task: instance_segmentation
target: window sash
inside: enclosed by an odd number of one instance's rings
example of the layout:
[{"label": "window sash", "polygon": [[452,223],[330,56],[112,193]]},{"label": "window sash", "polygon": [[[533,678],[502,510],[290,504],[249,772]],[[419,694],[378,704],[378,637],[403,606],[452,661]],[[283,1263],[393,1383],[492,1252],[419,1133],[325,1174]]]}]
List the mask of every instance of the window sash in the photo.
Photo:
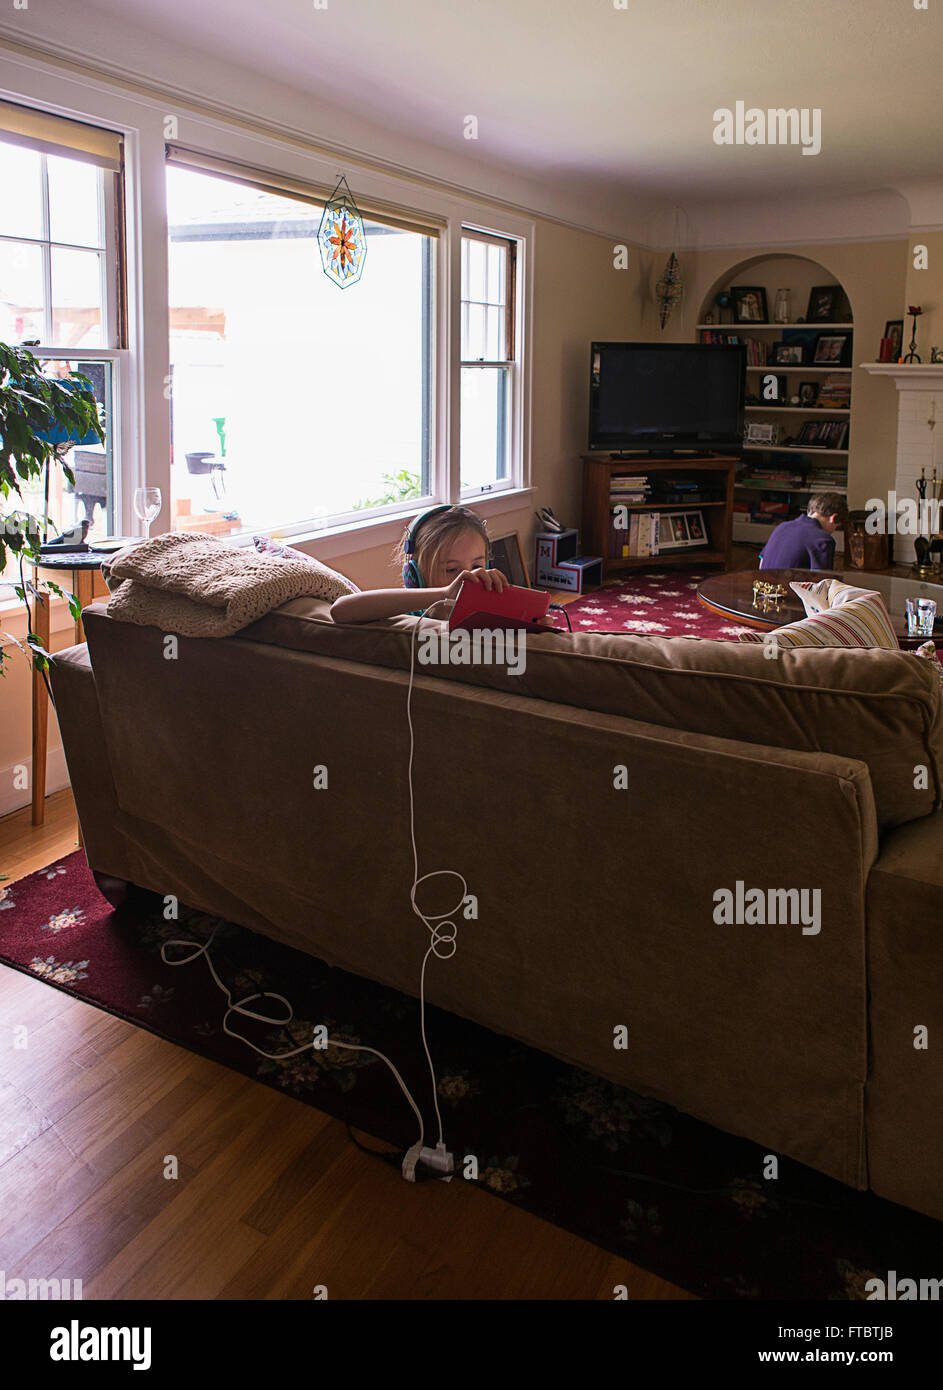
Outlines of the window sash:
[{"label": "window sash", "polygon": [[[505,329],[505,356],[501,361],[512,362],[516,361],[517,281],[517,240],[465,227],[461,231],[461,241],[469,240],[499,247],[506,252],[504,293]],[[490,302],[468,299],[461,295],[461,305],[483,304],[487,307],[501,307]],[[468,361],[462,358],[462,365],[480,365],[475,359]]]},{"label": "window sash", "polygon": [[510,456],[513,430],[515,377],[514,364],[506,362],[484,363],[477,361],[461,363],[462,371],[474,369],[496,373],[503,378],[502,387],[497,392],[496,445],[496,476],[486,482],[460,486],[460,496],[464,498],[487,495],[513,486],[514,459]]},{"label": "window sash", "polygon": [[[121,464],[121,426],[122,354],[114,350],[92,348],[52,350],[36,348],[31,350],[41,364],[58,361],[75,363],[77,372],[81,373],[85,363],[108,363],[111,371],[105,373],[105,436],[104,447],[105,471],[104,476],[105,490],[104,518],[108,534],[121,534],[121,507],[123,482]],[[20,583],[18,567],[13,563],[12,576],[0,577],[0,604],[14,598],[14,586]],[[22,499],[12,495],[7,500],[6,510],[30,510],[29,497]],[[30,482],[29,492],[37,490],[35,482]],[[25,573],[28,579],[31,572],[27,566]]]},{"label": "window sash", "polygon": [[[51,238],[49,175],[47,153],[40,150],[40,189],[42,221],[41,236],[0,235],[0,241],[20,243],[40,248],[44,305],[43,326],[39,346],[33,349],[34,353],[57,357],[76,350],[56,341],[53,335],[52,254],[54,250],[74,250],[99,256],[99,292],[102,315],[101,327],[102,347],[85,350],[92,353],[107,353],[122,346],[124,285],[123,241],[119,235],[120,211],[120,176],[103,168],[98,191],[101,244],[96,246],[79,245]],[[0,143],[23,143],[10,140],[0,121]],[[60,149],[49,151],[59,158],[64,152]]]}]

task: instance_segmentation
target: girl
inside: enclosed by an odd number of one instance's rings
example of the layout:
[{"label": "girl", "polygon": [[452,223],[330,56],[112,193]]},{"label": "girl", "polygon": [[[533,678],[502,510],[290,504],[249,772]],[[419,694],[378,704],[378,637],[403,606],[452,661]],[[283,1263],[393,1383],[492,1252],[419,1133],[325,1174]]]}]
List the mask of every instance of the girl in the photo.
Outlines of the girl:
[{"label": "girl", "polygon": [[[343,596],[332,603],[331,616],[335,622],[366,622],[407,613],[419,614],[437,600],[455,600],[463,580],[478,583],[487,589],[502,590],[510,583],[500,571],[487,569],[489,544],[485,522],[468,508],[444,504],[432,508],[423,513],[407,528],[396,555],[403,572],[404,589],[381,589]],[[430,616],[444,620],[450,611],[443,602]]]}]

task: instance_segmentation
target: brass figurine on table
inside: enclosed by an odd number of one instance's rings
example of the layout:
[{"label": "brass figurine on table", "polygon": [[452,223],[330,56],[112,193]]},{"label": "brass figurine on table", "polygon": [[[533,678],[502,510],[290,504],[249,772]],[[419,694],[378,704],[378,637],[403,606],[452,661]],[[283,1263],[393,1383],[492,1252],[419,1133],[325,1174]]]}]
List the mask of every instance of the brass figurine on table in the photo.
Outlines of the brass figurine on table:
[{"label": "brass figurine on table", "polygon": [[787,597],[787,590],[783,585],[758,580],[753,583],[753,606],[763,612],[771,610],[779,612],[781,607],[781,600]]}]

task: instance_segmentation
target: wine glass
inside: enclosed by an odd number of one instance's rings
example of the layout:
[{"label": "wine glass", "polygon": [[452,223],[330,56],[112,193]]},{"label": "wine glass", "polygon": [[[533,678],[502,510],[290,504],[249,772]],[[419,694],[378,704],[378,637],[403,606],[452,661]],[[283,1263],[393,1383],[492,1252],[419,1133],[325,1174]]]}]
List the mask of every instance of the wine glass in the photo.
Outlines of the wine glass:
[{"label": "wine glass", "polygon": [[161,490],[155,487],[144,487],[135,489],[133,504],[136,516],[145,522],[145,540],[149,539],[151,521],[160,513],[162,502]]}]

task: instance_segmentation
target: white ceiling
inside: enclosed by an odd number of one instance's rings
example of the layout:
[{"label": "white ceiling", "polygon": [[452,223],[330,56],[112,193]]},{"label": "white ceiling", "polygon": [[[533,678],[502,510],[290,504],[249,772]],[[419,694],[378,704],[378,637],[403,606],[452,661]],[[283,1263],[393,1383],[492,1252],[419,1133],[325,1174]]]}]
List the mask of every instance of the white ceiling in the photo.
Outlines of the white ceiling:
[{"label": "white ceiling", "polygon": [[[540,181],[570,181],[589,199],[646,199],[693,206],[724,199],[787,199],[859,194],[942,177],[943,0],[929,0],[929,11],[915,11],[911,0],[326,0],[239,0],[87,0],[69,9],[71,36],[81,22],[82,47],[144,74],[176,53],[182,71],[204,55],[208,69],[221,61],[307,95],[314,104],[351,112],[351,130],[362,131],[364,117],[391,133],[489,168],[512,170]],[[757,107],[820,107],[823,151],[811,158],[793,147],[720,147],[713,143],[714,111],[740,100]],[[24,10],[4,32],[53,36],[46,5]],[[479,141],[463,140],[463,119],[478,117]],[[241,83],[233,83],[232,102],[238,105]],[[66,0],[56,0],[61,22]]]}]

